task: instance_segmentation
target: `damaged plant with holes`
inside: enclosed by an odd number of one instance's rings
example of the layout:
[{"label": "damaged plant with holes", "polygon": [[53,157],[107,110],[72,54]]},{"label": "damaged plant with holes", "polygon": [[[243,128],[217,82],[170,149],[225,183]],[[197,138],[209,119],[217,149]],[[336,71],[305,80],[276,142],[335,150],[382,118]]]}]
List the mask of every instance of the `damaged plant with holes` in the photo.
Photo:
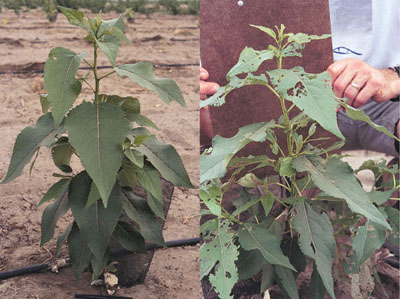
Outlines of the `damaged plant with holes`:
[{"label": "damaged plant with holes", "polygon": [[[266,33],[274,43],[262,51],[247,47],[241,53],[237,63],[227,74],[228,84],[220,88],[216,94],[201,103],[201,107],[223,105],[229,93],[244,86],[262,85],[271,93],[282,112],[280,119],[243,126],[232,138],[216,136],[211,145],[200,157],[201,200],[203,205],[201,231],[203,243],[200,249],[201,267],[201,279],[207,277],[219,298],[233,298],[232,289],[239,280],[245,280],[257,274],[260,279],[260,293],[267,292],[271,286],[277,284],[285,298],[300,298],[295,278],[308,267],[313,268],[308,290],[310,298],[323,298],[326,294],[335,299],[333,272],[341,280],[350,280],[349,276],[358,273],[363,264],[375,250],[380,248],[386,239],[394,244],[398,244],[399,222],[399,210],[385,204],[400,186],[396,176],[399,172],[397,164],[389,168],[384,161],[367,161],[354,171],[342,158],[338,151],[343,144],[344,138],[337,125],[337,108],[344,109],[350,118],[363,121],[385,134],[398,139],[384,127],[376,125],[361,111],[347,105],[345,99],[337,99],[332,90],[329,73],[309,74],[300,66],[290,69],[282,68],[283,61],[293,56],[301,56],[306,43],[325,38],[330,35],[317,36],[300,33],[285,33],[285,26],[272,29],[260,26],[252,26]],[[243,156],[235,155],[252,143],[262,143],[271,154]],[[365,191],[355,174],[365,170],[372,171],[375,177],[375,183],[369,191]],[[327,137],[316,137],[317,125],[341,139],[327,148],[320,145]],[[277,68],[260,73],[259,68],[265,60],[274,60]],[[231,195],[235,187],[241,194],[232,200]],[[267,170],[273,174],[260,176],[260,170]],[[376,183],[385,175],[389,177],[383,184]],[[284,136],[283,142],[278,141],[277,135]],[[347,237],[348,243],[340,241]]]},{"label": "damaged plant with holes", "polygon": [[[59,7],[70,23],[88,32],[86,40],[93,44],[92,58],[86,53],[80,54],[66,48],[58,47],[51,50],[45,65],[44,84],[47,94],[40,97],[43,114],[33,126],[25,128],[17,137],[7,173],[1,183],[5,184],[17,178],[32,159],[31,171],[41,147],[49,148],[55,165],[60,170],[52,175],[60,179],[45,194],[39,204],[48,204],[43,213],[41,225],[41,246],[53,238],[57,221],[68,212],[72,212],[73,221],[57,238],[57,255],[65,240],[68,244],[68,250],[75,277],[79,282],[82,272],[87,268],[91,270],[94,280],[113,267],[109,260],[111,239],[116,240],[122,247],[138,253],[146,252],[145,240],[160,246],[165,244],[158,218],[164,218],[161,177],[175,185],[189,188],[193,187],[180,157],[174,147],[159,140],[147,128],[157,129],[156,125],[141,113],[139,99],[101,93],[101,84],[111,76],[127,77],[139,85],[154,92],[166,103],[173,101],[186,106],[179,88],[173,80],[156,77],[151,62],[141,62],[116,66],[117,52],[122,42],[130,42],[125,35],[125,27],[122,17],[110,20],[102,20],[101,14],[93,18],[86,17],[81,11]],[[99,74],[98,56],[104,54],[114,69],[110,72]],[[91,97],[77,101],[83,84],[87,84],[93,93]],[[78,77],[78,69],[82,63],[91,69],[86,76]],[[146,191],[144,198],[138,196],[132,191],[139,186]],[[76,159],[75,163],[71,163],[71,159]]]}]

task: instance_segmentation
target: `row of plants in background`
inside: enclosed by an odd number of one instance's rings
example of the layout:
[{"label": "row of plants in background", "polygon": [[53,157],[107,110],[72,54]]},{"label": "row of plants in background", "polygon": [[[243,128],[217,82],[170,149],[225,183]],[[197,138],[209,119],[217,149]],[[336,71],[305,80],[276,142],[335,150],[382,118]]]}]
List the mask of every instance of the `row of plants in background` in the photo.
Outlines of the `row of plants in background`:
[{"label": "row of plants in background", "polygon": [[[247,47],[241,52],[238,62],[227,74],[228,84],[220,88],[214,96],[201,103],[202,107],[209,105],[220,106],[231,91],[249,85],[262,85],[271,92],[282,112],[280,120],[250,124],[240,128],[236,135],[230,138],[214,137],[211,148],[205,151],[200,158],[201,201],[204,206],[202,213],[204,221],[201,227],[203,242],[200,250],[201,264],[201,278],[207,276],[220,298],[232,298],[231,291],[236,282],[261,273],[261,294],[276,282],[285,296],[294,299],[299,297],[295,278],[311,263],[313,269],[309,289],[309,298],[323,298],[326,293],[335,298],[333,273],[339,274],[339,279],[350,279],[347,275],[358,272],[361,266],[376,249],[380,248],[387,237],[389,241],[398,244],[399,224],[399,210],[387,205],[394,191],[399,189],[399,183],[395,176],[399,171],[397,165],[388,168],[385,162],[367,161],[355,171],[334,152],[342,146],[344,138],[337,125],[337,111],[339,104],[352,119],[365,121],[376,129],[395,138],[386,128],[373,124],[363,112],[347,105],[345,99],[337,99],[332,90],[329,73],[309,74],[300,66],[288,70],[282,67],[284,59],[291,56],[301,56],[306,43],[329,36],[285,33],[283,25],[275,30],[260,26],[253,26],[267,34],[274,42],[265,49],[257,50]],[[271,155],[240,157],[234,155],[253,142],[264,142],[272,151]],[[391,176],[384,184],[374,185],[366,192],[354,174],[364,170],[373,172],[376,184],[383,175]],[[327,138],[314,137],[318,125],[343,140],[325,149],[318,144]],[[243,187],[239,197],[233,201],[233,212],[223,203],[232,200],[225,195],[237,184]],[[277,68],[260,74],[257,69],[265,60],[275,60]],[[255,171],[269,168],[274,174],[258,178]],[[352,235],[349,243],[338,241],[350,231]],[[285,196],[278,196],[273,191],[277,185]],[[278,143],[277,134],[285,136],[285,142]],[[296,107],[300,109],[297,115],[288,114]]]},{"label": "row of plants in background", "polygon": [[[7,174],[1,183],[7,183],[18,177],[28,163],[32,160],[31,171],[42,146],[51,149],[51,157],[60,172],[52,174],[60,180],[52,185],[41,201],[40,205],[55,200],[45,208],[42,217],[41,246],[53,238],[57,221],[71,209],[73,221],[57,239],[57,253],[66,239],[75,277],[79,280],[82,272],[88,267],[92,269],[94,279],[100,276],[107,265],[110,251],[110,242],[113,238],[123,247],[131,251],[145,252],[145,240],[164,247],[164,241],[157,217],[163,218],[163,195],[160,175],[176,186],[193,188],[181,159],[173,147],[157,139],[147,128],[157,129],[156,125],[140,112],[140,104],[138,98],[101,94],[101,83],[111,76],[127,77],[137,84],[154,92],[166,103],[175,101],[184,107],[185,103],[177,84],[173,80],[156,77],[150,62],[141,62],[116,66],[117,53],[122,41],[130,42],[126,39],[124,23],[121,17],[110,20],[102,20],[101,14],[94,18],[88,18],[80,11],[59,7],[70,23],[87,31],[87,40],[93,43],[93,57],[89,59],[87,53],[78,54],[67,48],[58,47],[51,50],[45,65],[44,86],[48,93],[40,97],[43,114],[34,126],[25,128],[17,137]],[[100,74],[97,67],[98,56],[104,54],[114,68],[111,72]],[[84,83],[93,91],[93,96],[76,103]],[[83,62],[90,68],[90,72],[82,77],[77,75],[78,69]],[[138,196],[132,191],[140,185],[147,194],[144,199]],[[82,166],[73,167],[70,159],[80,160]]]},{"label": "row of plants in background", "polygon": [[157,12],[166,12],[174,15],[185,14],[198,15],[200,7],[200,0],[156,0],[152,1],[148,0],[117,0],[113,1],[107,0],[0,0],[0,11],[3,8],[13,9],[17,15],[21,11],[28,11],[32,9],[42,8],[50,21],[55,21],[58,11],[57,6],[61,6],[73,9],[87,9],[94,13],[101,11],[105,12],[114,11],[125,14],[132,17],[132,12],[137,12],[148,15]]}]

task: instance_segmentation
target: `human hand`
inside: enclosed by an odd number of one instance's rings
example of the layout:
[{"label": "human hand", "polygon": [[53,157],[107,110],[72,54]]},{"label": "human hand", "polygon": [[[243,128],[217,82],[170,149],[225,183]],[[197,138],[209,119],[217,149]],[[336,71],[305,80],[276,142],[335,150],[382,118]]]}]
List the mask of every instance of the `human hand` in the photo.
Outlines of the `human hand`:
[{"label": "human hand", "polygon": [[[213,137],[213,133],[211,121],[210,114],[208,107],[200,109],[200,143],[202,146],[206,146],[210,145]],[[204,68],[200,67],[200,99],[203,100],[207,99],[207,95],[211,95],[216,93],[219,87],[218,83],[210,82],[205,82],[209,77],[209,73]]]},{"label": "human hand", "polygon": [[342,60],[337,61],[330,65],[327,70],[330,74],[333,88],[335,95],[340,98],[347,98],[349,101],[349,105],[359,108],[371,98],[377,102],[384,102],[396,97],[400,94],[400,80],[397,73],[389,69],[377,69],[358,59],[347,58]]},{"label": "human hand", "polygon": [[212,82],[207,82],[204,80],[208,80],[209,76],[209,74],[207,70],[202,67],[200,67],[200,98],[201,100],[205,100],[207,97],[207,95],[212,95],[216,93],[220,86],[216,83]]}]

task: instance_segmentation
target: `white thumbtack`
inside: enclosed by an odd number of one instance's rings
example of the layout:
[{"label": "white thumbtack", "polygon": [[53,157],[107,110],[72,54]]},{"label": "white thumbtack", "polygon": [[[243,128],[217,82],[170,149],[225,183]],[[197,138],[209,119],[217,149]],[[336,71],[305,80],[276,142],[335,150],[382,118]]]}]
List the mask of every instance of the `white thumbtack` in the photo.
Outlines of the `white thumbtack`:
[{"label": "white thumbtack", "polygon": [[243,6],[244,2],[243,4],[243,1],[239,0],[241,1],[238,1],[237,5],[238,3],[238,6],[241,6],[239,7]]}]

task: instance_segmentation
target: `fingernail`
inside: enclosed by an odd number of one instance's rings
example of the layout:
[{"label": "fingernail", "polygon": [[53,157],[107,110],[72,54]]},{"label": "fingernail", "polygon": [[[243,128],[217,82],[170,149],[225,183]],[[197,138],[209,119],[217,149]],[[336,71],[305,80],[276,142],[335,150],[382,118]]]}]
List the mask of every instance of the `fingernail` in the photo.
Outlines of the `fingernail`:
[{"label": "fingernail", "polygon": [[201,78],[206,76],[208,74],[204,72],[200,72],[200,76]]},{"label": "fingernail", "polygon": [[213,85],[212,90],[214,93],[218,91],[219,87],[219,85]]}]

